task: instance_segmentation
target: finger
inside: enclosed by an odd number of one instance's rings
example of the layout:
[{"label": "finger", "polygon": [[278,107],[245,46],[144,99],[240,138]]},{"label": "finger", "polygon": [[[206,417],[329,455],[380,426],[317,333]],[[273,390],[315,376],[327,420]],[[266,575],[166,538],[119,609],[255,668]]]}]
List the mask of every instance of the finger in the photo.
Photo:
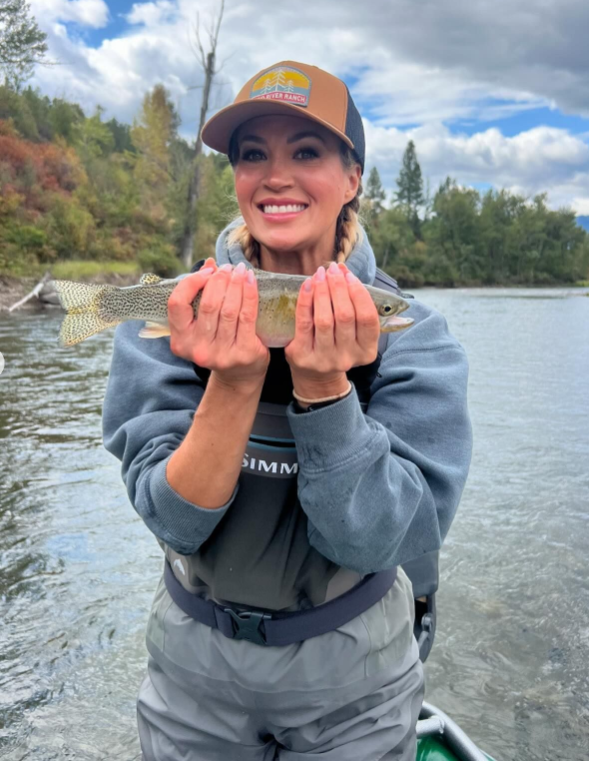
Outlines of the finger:
[{"label": "finger", "polygon": [[212,257],[208,257],[202,266],[203,269],[211,267],[216,271],[218,267],[216,260]]},{"label": "finger", "polygon": [[313,278],[313,303],[314,337],[314,347],[320,351],[328,351],[334,348],[334,319],[330,293],[326,279],[326,275],[324,267],[319,267]]},{"label": "finger", "polygon": [[368,351],[377,350],[378,341],[380,333],[380,323],[377,309],[368,291],[358,278],[350,272],[345,276],[348,283],[349,293],[354,307],[356,318],[356,330],[357,342],[363,350]]},{"label": "finger", "polygon": [[228,348],[236,342],[239,317],[242,306],[243,294],[243,287],[247,273],[245,263],[240,262],[232,272],[220,311],[216,337],[216,341],[222,346]]},{"label": "finger", "polygon": [[301,286],[297,299],[295,314],[295,338],[299,347],[302,352],[309,353],[313,350],[314,329],[313,306],[313,294],[314,286],[312,278],[307,278]]},{"label": "finger", "polygon": [[168,319],[171,329],[178,331],[185,330],[194,320],[194,313],[192,303],[199,293],[204,287],[213,271],[212,267],[204,267],[197,272],[181,279],[178,284],[173,290],[168,300]]},{"label": "finger", "polygon": [[248,269],[243,283],[242,302],[239,316],[237,332],[237,343],[249,344],[255,340],[256,336],[256,326],[258,314],[259,296],[257,282],[253,270]]},{"label": "finger", "polygon": [[200,335],[205,338],[208,342],[212,342],[215,338],[218,327],[219,319],[219,313],[222,306],[231,275],[232,266],[226,263],[210,276],[207,285],[203,292],[199,305],[197,321],[197,330]]},{"label": "finger", "polygon": [[354,306],[350,297],[348,284],[341,269],[333,262],[327,272],[327,280],[333,307],[335,326],[335,343],[338,348],[342,348],[356,342],[356,318]]}]

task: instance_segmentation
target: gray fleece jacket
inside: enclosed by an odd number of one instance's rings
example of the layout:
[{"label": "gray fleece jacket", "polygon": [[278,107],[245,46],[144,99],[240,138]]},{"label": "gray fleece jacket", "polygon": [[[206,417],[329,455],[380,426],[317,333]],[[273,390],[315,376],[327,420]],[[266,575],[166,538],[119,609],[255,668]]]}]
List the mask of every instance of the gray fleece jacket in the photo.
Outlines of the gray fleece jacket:
[{"label": "gray fleece jacket", "polygon": [[[366,413],[362,411],[356,392],[332,405],[302,414],[289,407],[288,418],[296,443],[298,462],[298,498],[307,518],[308,541],[312,547],[334,563],[363,575],[411,560],[441,547],[458,506],[471,461],[472,431],[467,406],[468,363],[464,349],[450,333],[445,319],[438,311],[413,298],[405,314],[416,321],[408,330],[390,334]],[[116,327],[111,368],[103,408],[104,447],[122,462],[122,475],[131,502],[152,533],[176,552],[185,555],[195,554],[230,510],[239,488],[239,481],[229,502],[216,510],[205,509],[182,498],[166,481],[166,463],[186,435],[204,391],[196,382],[192,364],[171,354],[168,338],[147,341],[136,336],[143,322],[129,321]],[[376,269],[374,254],[365,234],[346,264],[365,284],[372,283]],[[218,263],[246,261],[239,246],[226,247],[227,228],[218,238],[216,256]]]}]

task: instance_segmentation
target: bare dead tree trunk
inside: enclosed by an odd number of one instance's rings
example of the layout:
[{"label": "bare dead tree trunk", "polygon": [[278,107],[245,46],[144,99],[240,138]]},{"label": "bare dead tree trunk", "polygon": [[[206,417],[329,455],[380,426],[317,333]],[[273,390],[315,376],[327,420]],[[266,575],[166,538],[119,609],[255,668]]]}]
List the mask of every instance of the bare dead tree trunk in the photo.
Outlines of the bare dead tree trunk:
[{"label": "bare dead tree trunk", "polygon": [[34,288],[24,297],[9,307],[6,311],[11,312],[19,308],[33,298],[36,297],[41,301],[41,293],[46,286],[51,276],[50,272],[46,272]]},{"label": "bare dead tree trunk", "polygon": [[186,218],[180,248],[180,254],[183,265],[187,270],[191,267],[194,243],[196,216],[196,207],[200,191],[200,157],[202,153],[202,145],[201,134],[209,107],[209,100],[214,78],[218,72],[215,68],[216,52],[219,32],[224,10],[224,0],[221,0],[221,8],[213,30],[209,33],[210,49],[206,56],[200,40],[199,29],[199,19],[197,14],[196,40],[198,44],[198,52],[197,56],[205,74],[198,129],[188,191]]}]

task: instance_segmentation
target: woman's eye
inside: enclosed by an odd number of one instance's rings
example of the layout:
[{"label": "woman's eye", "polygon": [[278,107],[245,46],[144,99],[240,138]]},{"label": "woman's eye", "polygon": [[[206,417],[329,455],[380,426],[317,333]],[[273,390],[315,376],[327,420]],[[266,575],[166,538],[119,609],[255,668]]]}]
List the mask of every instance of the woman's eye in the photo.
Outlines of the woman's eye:
[{"label": "woman's eye", "polygon": [[302,148],[297,151],[296,156],[299,156],[304,159],[314,158],[318,157],[318,153],[315,149],[310,147],[305,147],[307,148]]},{"label": "woman's eye", "polygon": [[264,154],[260,150],[256,149],[250,149],[245,151],[242,155],[242,160],[249,161],[256,161],[260,160],[264,158]]}]

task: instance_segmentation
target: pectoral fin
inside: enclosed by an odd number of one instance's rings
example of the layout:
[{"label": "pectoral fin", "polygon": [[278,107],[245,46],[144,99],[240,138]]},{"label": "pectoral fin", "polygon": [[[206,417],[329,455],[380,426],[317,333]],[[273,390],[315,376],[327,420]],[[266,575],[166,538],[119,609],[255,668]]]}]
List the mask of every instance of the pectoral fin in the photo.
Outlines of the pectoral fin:
[{"label": "pectoral fin", "polygon": [[137,336],[150,339],[164,337],[170,335],[170,329],[168,325],[147,321],[144,327],[139,332]]}]

